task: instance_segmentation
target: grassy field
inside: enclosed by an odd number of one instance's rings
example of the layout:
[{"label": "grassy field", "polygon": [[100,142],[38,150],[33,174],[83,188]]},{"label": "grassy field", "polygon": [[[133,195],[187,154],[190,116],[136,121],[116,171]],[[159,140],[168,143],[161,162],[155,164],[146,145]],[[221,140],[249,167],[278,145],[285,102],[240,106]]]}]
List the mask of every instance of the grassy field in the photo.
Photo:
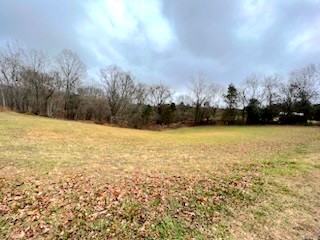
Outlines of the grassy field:
[{"label": "grassy field", "polygon": [[320,128],[312,127],[288,127],[272,126],[244,127],[204,127],[186,128],[156,132],[118,128],[78,122],[58,120],[18,114],[4,111],[0,116],[0,239],[80,239],[94,238],[99,239],[142,239],[318,239],[320,232]]}]

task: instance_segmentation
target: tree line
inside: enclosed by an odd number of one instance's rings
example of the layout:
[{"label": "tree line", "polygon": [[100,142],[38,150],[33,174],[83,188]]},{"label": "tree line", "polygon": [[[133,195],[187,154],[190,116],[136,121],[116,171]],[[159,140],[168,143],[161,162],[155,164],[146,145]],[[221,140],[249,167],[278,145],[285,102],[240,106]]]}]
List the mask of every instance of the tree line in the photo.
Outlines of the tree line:
[{"label": "tree line", "polygon": [[200,72],[191,76],[188,82],[189,93],[177,95],[174,90],[162,83],[149,84],[138,81],[132,73],[116,65],[109,65],[101,68],[98,74],[100,81],[95,84],[86,82],[87,72],[86,66],[77,53],[67,49],[62,50],[56,57],[50,57],[42,50],[23,47],[17,42],[11,41],[0,47],[0,106],[19,112],[26,112],[51,117],[93,121],[99,123],[110,123],[137,128],[143,128],[154,125],[166,125],[176,123],[199,125],[204,124],[213,124],[219,122],[225,124],[262,124],[281,123],[286,124],[305,123],[309,120],[320,120],[319,90],[320,86],[320,64],[309,64],[293,71],[286,76],[276,74],[270,75],[251,74],[238,86],[231,84],[225,89],[204,72]]}]

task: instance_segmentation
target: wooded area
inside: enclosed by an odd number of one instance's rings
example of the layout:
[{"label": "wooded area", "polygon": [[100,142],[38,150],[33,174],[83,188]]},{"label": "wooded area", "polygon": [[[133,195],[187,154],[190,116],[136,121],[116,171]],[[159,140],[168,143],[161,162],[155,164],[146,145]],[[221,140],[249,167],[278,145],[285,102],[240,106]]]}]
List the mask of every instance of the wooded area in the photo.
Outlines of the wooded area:
[{"label": "wooded area", "polygon": [[278,74],[266,75],[253,73],[249,76],[238,86],[231,84],[226,89],[204,72],[200,72],[185,80],[189,90],[188,94],[178,95],[174,90],[162,83],[152,84],[140,82],[131,72],[116,65],[109,65],[101,68],[98,74],[100,82],[96,84],[85,81],[87,74],[86,65],[75,52],[65,49],[52,59],[42,50],[23,47],[17,42],[11,41],[0,48],[0,106],[19,112],[24,112],[51,117],[93,121],[99,123],[110,123],[137,128],[143,128],[157,124],[166,125],[174,123],[193,125],[221,123],[226,124],[266,124],[277,123],[288,124],[305,123],[309,120],[320,120],[319,90],[320,86],[320,64],[311,64],[292,71],[287,77]]}]

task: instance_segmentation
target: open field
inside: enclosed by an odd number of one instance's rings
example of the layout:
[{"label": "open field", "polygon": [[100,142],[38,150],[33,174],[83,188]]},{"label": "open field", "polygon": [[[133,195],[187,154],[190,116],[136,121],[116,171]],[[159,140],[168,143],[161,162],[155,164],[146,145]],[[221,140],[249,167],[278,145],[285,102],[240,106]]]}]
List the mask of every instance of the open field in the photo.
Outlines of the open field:
[{"label": "open field", "polygon": [[1,112],[0,117],[0,239],[55,238],[67,239],[92,238],[101,239],[108,238],[131,239],[136,238],[193,239],[319,239],[320,231],[320,128],[312,127],[282,127],[278,126],[238,127],[206,127],[186,128],[156,132],[118,128],[78,122],[58,120],[6,112]]}]

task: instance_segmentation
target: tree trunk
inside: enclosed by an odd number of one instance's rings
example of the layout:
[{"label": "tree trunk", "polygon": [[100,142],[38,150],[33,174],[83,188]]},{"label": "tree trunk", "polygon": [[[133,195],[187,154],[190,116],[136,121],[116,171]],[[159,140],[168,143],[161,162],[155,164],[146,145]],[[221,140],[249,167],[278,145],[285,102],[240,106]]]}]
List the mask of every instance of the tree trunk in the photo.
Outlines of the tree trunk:
[{"label": "tree trunk", "polygon": [[5,97],[3,91],[3,90],[1,87],[2,101],[3,107],[6,108],[6,104]]},{"label": "tree trunk", "polygon": [[242,111],[242,123],[245,124],[245,108],[243,108]]}]

